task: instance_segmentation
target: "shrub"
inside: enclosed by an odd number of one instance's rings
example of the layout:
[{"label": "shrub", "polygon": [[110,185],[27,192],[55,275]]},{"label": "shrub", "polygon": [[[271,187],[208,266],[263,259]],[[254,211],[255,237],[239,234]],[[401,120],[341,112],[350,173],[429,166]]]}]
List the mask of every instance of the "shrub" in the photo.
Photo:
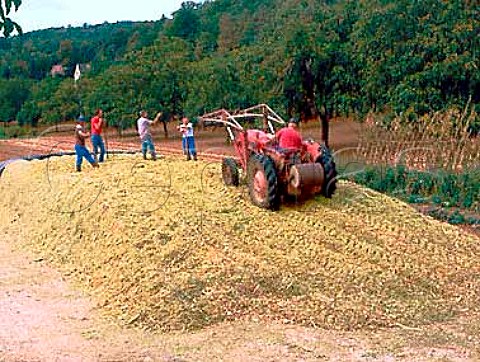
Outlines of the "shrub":
[{"label": "shrub", "polygon": [[13,125],[15,126],[1,127],[0,128],[0,139],[5,139],[22,137],[27,135],[29,134],[29,130],[25,127],[17,126],[19,125]]},{"label": "shrub", "polygon": [[[453,207],[471,211],[475,213],[480,211],[480,169],[468,170],[458,173],[443,171],[435,173],[413,170],[409,170],[403,166],[368,166],[366,169],[350,177],[350,180],[368,187],[377,191],[391,195],[410,203],[429,203],[437,205],[443,208],[449,208]],[[432,214],[437,218],[456,224],[461,223],[466,223],[467,219],[459,212],[451,214],[436,211]]]}]

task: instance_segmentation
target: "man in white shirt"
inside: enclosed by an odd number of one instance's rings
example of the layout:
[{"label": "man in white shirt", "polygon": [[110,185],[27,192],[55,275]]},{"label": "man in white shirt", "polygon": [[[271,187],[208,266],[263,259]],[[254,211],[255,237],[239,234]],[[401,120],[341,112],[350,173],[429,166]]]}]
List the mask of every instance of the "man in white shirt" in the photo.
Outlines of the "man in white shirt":
[{"label": "man in white shirt", "polygon": [[146,161],[147,157],[146,154],[149,149],[152,159],[152,160],[156,161],[156,154],[152,136],[150,126],[156,124],[163,112],[158,112],[153,121],[148,119],[148,113],[144,110],[140,111],[140,117],[137,121],[137,125],[138,133],[140,137],[143,157]]},{"label": "man in white shirt", "polygon": [[193,125],[187,117],[182,117],[182,124],[176,128],[182,133],[182,146],[184,154],[187,156],[187,160],[191,160],[192,156],[195,161],[197,160],[197,154],[195,144]]}]

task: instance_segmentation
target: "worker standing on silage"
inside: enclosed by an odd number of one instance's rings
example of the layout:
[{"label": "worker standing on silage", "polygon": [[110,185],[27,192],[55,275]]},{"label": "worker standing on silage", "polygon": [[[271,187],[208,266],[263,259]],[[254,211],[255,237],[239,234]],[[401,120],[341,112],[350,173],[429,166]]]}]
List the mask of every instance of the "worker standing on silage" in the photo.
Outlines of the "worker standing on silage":
[{"label": "worker standing on silage", "polygon": [[155,117],[153,121],[148,119],[148,113],[144,110],[139,112],[140,117],[137,121],[137,127],[141,142],[141,147],[143,159],[147,160],[147,150],[149,150],[153,161],[157,160],[157,157],[150,128],[150,126],[156,124],[160,118],[163,112],[158,112]]},{"label": "worker standing on silage", "polygon": [[187,117],[182,117],[182,123],[177,128],[182,134],[182,146],[184,154],[187,156],[187,160],[191,160],[192,156],[195,161],[197,160],[197,154],[195,144],[193,125]]},{"label": "worker standing on silage", "polygon": [[75,129],[75,141],[76,163],[76,171],[81,173],[81,166],[84,158],[94,167],[99,167],[98,163],[94,159],[89,151],[86,147],[85,141],[91,134],[85,130],[85,120],[82,115],[77,119],[77,123]]},{"label": "worker standing on silage", "polygon": [[[105,122],[103,116],[103,109],[96,109],[94,116],[91,120],[91,139],[93,150],[95,156],[95,160],[100,163],[104,162],[105,148],[104,142],[102,137],[102,133]],[[97,155],[100,149],[100,155],[97,160]]]}]

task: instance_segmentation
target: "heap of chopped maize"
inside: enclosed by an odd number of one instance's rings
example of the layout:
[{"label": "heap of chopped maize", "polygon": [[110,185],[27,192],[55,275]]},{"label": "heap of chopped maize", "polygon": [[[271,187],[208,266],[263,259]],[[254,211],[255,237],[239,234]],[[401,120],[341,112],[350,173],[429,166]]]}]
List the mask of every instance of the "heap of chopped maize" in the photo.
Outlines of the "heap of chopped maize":
[{"label": "heap of chopped maize", "polygon": [[85,164],[81,173],[74,172],[74,159],[67,156],[40,161],[20,161],[9,165],[0,179],[1,207],[0,230],[3,235],[20,237],[22,245],[55,266],[93,296],[103,311],[123,324],[135,325],[150,330],[193,330],[227,320],[243,319],[280,322],[341,329],[402,325],[416,326],[436,320],[449,318],[466,309],[477,309],[480,292],[480,239],[453,226],[447,225],[420,214],[404,203],[351,183],[339,182],[339,189],[331,200],[320,197],[301,204],[283,205],[279,212],[270,212],[251,205],[245,185],[233,189],[222,184],[219,164],[168,157],[155,162],[142,160],[135,156],[113,156],[97,170]]}]

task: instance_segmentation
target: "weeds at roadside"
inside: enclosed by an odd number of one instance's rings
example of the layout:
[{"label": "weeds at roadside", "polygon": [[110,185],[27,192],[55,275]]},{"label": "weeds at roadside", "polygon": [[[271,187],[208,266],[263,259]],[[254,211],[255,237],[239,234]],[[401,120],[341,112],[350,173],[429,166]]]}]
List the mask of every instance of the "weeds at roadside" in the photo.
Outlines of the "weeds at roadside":
[{"label": "weeds at roadside", "polygon": [[456,225],[480,226],[480,137],[472,135],[472,125],[476,124],[478,117],[473,108],[467,106],[463,111],[453,110],[443,113],[436,113],[430,117],[426,116],[414,123],[410,123],[398,116],[386,126],[380,119],[364,128],[357,152],[365,166],[344,178],[397,198],[409,203],[424,206],[427,214],[437,219]]}]

